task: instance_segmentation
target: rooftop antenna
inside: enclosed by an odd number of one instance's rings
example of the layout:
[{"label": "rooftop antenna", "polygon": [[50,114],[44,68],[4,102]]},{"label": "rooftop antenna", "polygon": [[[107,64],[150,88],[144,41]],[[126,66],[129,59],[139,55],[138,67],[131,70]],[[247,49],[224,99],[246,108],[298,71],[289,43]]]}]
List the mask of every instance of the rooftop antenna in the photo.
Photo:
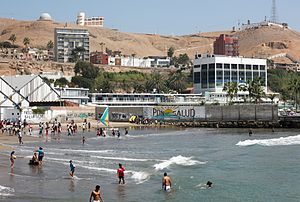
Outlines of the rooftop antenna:
[{"label": "rooftop antenna", "polygon": [[277,11],[276,0],[272,0],[272,9],[271,18],[271,22],[276,23],[278,23],[278,15]]}]

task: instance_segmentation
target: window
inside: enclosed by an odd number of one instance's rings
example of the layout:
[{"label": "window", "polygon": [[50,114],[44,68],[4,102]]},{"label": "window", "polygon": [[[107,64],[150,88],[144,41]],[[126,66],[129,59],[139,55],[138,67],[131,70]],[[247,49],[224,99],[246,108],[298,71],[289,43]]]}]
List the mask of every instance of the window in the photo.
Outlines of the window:
[{"label": "window", "polygon": [[194,82],[195,84],[199,84],[200,82],[200,72],[194,72]]},{"label": "window", "polygon": [[253,70],[258,70],[258,65],[253,65]]},{"label": "window", "polygon": [[232,64],[231,67],[231,69],[237,69],[237,64]]},{"label": "window", "polygon": [[224,71],[224,83],[226,83],[230,82],[230,71]]},{"label": "window", "polygon": [[253,79],[254,79],[258,77],[259,77],[259,72],[255,72],[257,71],[253,72]]},{"label": "window", "polygon": [[222,69],[222,65],[223,67],[222,63],[217,63],[216,65],[216,69]]},{"label": "window", "polygon": [[232,71],[232,75],[231,82],[238,82],[237,71]]},{"label": "window", "polygon": [[194,68],[200,68],[200,65],[194,65]]},{"label": "window", "polygon": [[214,88],[215,86],[215,64],[209,64],[209,73],[208,71],[209,75],[208,73],[209,81],[208,79],[209,84],[209,88]]},{"label": "window", "polygon": [[217,78],[216,82],[217,84],[215,85],[219,86],[223,86],[223,71],[217,70],[216,75],[217,73]]},{"label": "window", "polygon": [[202,65],[201,78],[201,87],[203,88],[207,88],[208,87],[207,84],[207,78],[208,74],[207,69],[207,65],[205,64],[206,65]]},{"label": "window", "polygon": [[245,72],[243,71],[239,71],[239,81],[240,83],[244,83],[245,81]]},{"label": "window", "polygon": [[251,70],[251,68],[252,70],[251,65],[246,65],[246,69],[249,70]]},{"label": "window", "polygon": [[245,65],[241,64],[239,64],[239,70],[244,70],[245,69]]},{"label": "window", "polygon": [[246,81],[251,80],[252,80],[252,72],[251,71],[247,71],[246,74]]},{"label": "window", "polygon": [[224,69],[230,69],[230,64],[224,64]]},{"label": "window", "polygon": [[263,71],[265,70],[265,65],[260,65],[260,70]]}]

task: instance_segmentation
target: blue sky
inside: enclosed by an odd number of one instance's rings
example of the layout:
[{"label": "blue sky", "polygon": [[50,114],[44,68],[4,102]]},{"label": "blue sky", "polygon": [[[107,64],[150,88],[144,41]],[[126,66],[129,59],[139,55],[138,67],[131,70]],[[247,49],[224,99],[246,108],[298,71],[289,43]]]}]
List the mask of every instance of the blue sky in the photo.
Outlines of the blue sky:
[{"label": "blue sky", "polygon": [[[11,18],[25,20],[36,20],[42,12],[48,12],[57,22],[75,22],[76,16],[79,11],[85,11],[87,16],[105,16],[105,26],[109,28],[118,28],[120,31],[142,33],[154,33],[170,35],[176,35],[189,34],[199,32],[228,30],[237,25],[239,21],[244,24],[249,19],[253,22],[258,22],[263,20],[265,16],[271,17],[271,10],[272,0],[177,0],[1,0],[0,17],[5,18]],[[300,30],[300,12],[297,11],[300,6],[300,1],[296,0],[277,0],[277,8],[280,21],[284,22],[288,22],[290,26],[297,30]]]}]

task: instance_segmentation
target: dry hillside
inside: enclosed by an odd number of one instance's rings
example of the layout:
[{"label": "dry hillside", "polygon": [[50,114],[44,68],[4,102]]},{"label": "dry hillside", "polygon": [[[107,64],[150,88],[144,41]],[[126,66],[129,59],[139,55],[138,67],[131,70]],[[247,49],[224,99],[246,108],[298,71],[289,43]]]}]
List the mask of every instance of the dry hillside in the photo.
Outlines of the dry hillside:
[{"label": "dry hillside", "polygon": [[[152,55],[166,55],[167,50],[170,46],[175,48],[175,54],[186,53],[193,59],[195,53],[201,53],[212,52],[212,46],[214,39],[222,33],[225,33],[239,36],[240,40],[240,55],[246,56],[265,57],[280,53],[287,53],[298,60],[300,60],[300,33],[290,29],[285,29],[274,26],[272,27],[264,27],[257,29],[233,32],[226,31],[224,32],[213,32],[196,34],[181,36],[166,36],[151,34],[145,34],[125,33],[105,28],[87,28],[90,33],[90,45],[91,51],[102,51],[101,43],[106,44],[103,46],[113,50],[121,50],[123,54],[129,55],[134,54],[141,57]],[[23,21],[0,18],[0,41],[4,41],[8,39],[11,34],[16,34],[17,38],[16,44],[21,45],[24,37],[29,37],[31,41],[30,45],[33,47],[45,47],[49,40],[54,40],[54,28],[66,26],[62,23],[39,21]],[[66,27],[79,27],[69,23]]]}]

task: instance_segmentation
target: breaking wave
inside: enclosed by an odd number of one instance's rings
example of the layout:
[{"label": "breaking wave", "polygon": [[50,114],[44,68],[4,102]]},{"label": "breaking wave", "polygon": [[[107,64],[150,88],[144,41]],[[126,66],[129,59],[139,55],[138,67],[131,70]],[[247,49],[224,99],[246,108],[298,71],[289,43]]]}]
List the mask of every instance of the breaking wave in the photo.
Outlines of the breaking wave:
[{"label": "breaking wave", "polygon": [[295,136],[283,137],[271,139],[256,140],[250,140],[240,141],[235,145],[240,146],[250,146],[254,145],[269,146],[279,146],[296,145],[300,145],[300,135]]},{"label": "breaking wave", "polygon": [[12,196],[15,191],[13,188],[7,187],[0,185],[0,196]]},{"label": "breaking wave", "polygon": [[192,160],[192,157],[186,157],[179,155],[180,156],[173,157],[168,160],[165,161],[161,163],[155,164],[154,167],[157,170],[162,170],[168,167],[173,164],[186,166],[190,166],[198,164],[206,164],[206,162],[201,162],[196,160]]}]

